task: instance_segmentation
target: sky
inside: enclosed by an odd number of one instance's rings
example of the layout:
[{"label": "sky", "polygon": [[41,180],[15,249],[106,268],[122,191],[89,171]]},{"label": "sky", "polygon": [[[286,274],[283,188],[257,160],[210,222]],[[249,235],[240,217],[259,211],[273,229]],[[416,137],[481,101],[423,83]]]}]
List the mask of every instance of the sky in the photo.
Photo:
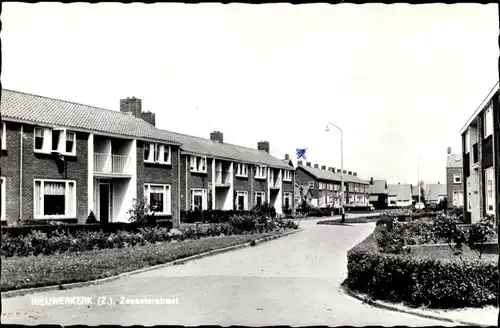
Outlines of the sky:
[{"label": "sky", "polygon": [[343,129],[343,167],[364,179],[384,179],[391,183],[416,183],[418,176],[429,183],[446,181],[446,148],[461,152],[460,130],[498,80],[498,6],[494,4],[433,4],[419,5],[397,4],[336,5],[324,4],[293,5],[287,4],[191,4],[47,3],[27,4],[7,2],[2,4],[2,82],[3,88],[71,101],[119,111],[119,99],[133,96],[142,99],[143,110],[155,112],[157,128],[208,138],[214,129],[223,132],[225,142],[256,148],[258,141],[269,141],[272,155],[282,159],[286,153],[296,160],[296,148],[307,148],[306,157],[310,163],[341,168],[340,133],[334,128],[324,131],[329,121]]}]

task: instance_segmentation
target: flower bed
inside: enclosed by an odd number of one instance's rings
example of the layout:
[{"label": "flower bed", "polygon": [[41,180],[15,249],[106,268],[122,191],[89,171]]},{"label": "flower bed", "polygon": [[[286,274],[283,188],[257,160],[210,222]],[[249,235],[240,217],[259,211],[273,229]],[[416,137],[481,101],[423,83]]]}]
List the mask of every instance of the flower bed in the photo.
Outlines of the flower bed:
[{"label": "flower bed", "polygon": [[395,302],[402,302],[412,307],[424,306],[436,308],[478,307],[486,305],[496,305],[498,293],[498,269],[496,261],[466,260],[455,257],[444,259],[413,257],[403,252],[394,251],[394,247],[388,247],[384,248],[379,246],[385,235],[384,232],[387,227],[379,224],[371,235],[348,252],[348,273],[347,284],[350,289],[368,294],[371,298]]},{"label": "flower bed", "polygon": [[1,252],[2,256],[10,257],[14,256],[45,255],[64,253],[71,253],[91,250],[117,248],[123,248],[135,246],[141,246],[158,242],[166,242],[224,235],[238,235],[278,231],[282,229],[297,229],[299,224],[288,220],[272,220],[268,218],[251,215],[232,216],[228,222],[224,223],[185,227],[178,231],[172,231],[168,228],[158,227],[144,227],[134,231],[127,231],[109,232],[101,230],[95,231],[78,231],[71,233],[65,230],[56,230],[50,234],[35,230],[26,235],[11,236],[7,233],[2,237]]}]

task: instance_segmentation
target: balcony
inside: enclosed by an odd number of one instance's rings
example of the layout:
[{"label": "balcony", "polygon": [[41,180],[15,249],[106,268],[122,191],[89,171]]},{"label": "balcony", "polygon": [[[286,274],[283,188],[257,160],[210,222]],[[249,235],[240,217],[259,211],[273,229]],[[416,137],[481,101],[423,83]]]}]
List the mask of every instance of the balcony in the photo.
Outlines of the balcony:
[{"label": "balcony", "polygon": [[472,164],[474,165],[478,163],[478,143],[475,143],[472,147]]},{"label": "balcony", "polygon": [[216,170],[215,179],[215,185],[218,186],[225,187],[229,187],[231,184],[231,176],[229,172],[217,171]]},{"label": "balcony", "polygon": [[112,155],[108,154],[94,153],[94,173],[110,175],[130,175],[128,168],[130,163],[131,157],[127,156],[119,155]]}]

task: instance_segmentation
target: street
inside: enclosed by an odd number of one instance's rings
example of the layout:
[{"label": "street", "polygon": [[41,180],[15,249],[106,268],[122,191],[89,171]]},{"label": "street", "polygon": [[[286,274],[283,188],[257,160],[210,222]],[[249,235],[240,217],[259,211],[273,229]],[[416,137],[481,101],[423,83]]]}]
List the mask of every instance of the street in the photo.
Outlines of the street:
[{"label": "street", "polygon": [[[190,262],[183,265],[154,270],[97,286],[43,293],[6,299],[2,299],[2,322],[12,324],[59,324],[63,325],[78,324],[96,325],[101,324],[131,325],[135,324],[146,325],[246,325],[251,326],[274,325],[326,325],[330,326],[347,325],[355,326],[374,325],[392,326],[396,325],[417,326],[436,325],[449,326],[453,324],[380,309],[365,304],[342,293],[339,285],[346,277],[347,251],[373,231],[374,223],[340,226],[316,225],[318,221],[326,218],[301,221],[304,231],[259,245]],[[52,297],[91,296],[94,300],[92,305],[76,305],[54,306],[30,305],[33,296],[40,297]],[[129,298],[138,297],[177,298],[179,304],[149,305],[128,305],[116,304],[122,297]],[[114,305],[98,306],[95,301],[102,296],[112,297]]]}]

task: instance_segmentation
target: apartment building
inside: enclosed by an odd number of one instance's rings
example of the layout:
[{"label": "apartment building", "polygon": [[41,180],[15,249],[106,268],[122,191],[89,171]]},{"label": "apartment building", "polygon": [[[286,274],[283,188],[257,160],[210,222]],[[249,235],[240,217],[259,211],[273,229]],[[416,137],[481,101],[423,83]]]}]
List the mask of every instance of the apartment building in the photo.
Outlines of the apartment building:
[{"label": "apartment building", "polygon": [[[312,206],[322,207],[331,206],[336,207],[340,207],[341,170],[331,167],[321,166],[321,169],[317,163],[312,168],[311,162],[307,162],[304,166],[302,161],[298,161],[296,172],[296,182],[309,192]],[[368,200],[368,190],[369,182],[359,178],[355,172],[344,170],[344,203],[346,207],[367,207],[369,203]]]},{"label": "apartment building", "polygon": [[14,224],[18,221],[37,221],[60,220],[84,223],[91,210],[101,223],[126,221],[134,199],[145,197],[154,210],[157,219],[173,220],[174,226],[180,224],[180,209],[208,208],[208,202],[221,209],[250,208],[255,203],[270,201],[280,212],[283,205],[293,207],[293,167],[269,154],[269,142],[261,142],[256,150],[222,143],[222,134],[214,133],[211,140],[187,136],[155,128],[155,114],[142,111],[141,99],[129,98],[120,100],[120,112],[14,91],[3,89],[1,103],[1,191],[1,219],[4,224]]},{"label": "apartment building", "polygon": [[462,154],[452,154],[451,147],[448,147],[447,154],[446,179],[446,190],[448,205],[449,208],[456,207],[463,207],[464,203],[463,183],[462,180],[463,169]]},{"label": "apartment building", "polygon": [[466,123],[460,132],[462,140],[463,175],[464,205],[464,216],[473,223],[477,222],[487,214],[495,214],[498,207],[498,190],[499,180],[498,176],[500,151],[499,150],[499,138],[498,136],[500,127],[498,102],[499,92],[499,86],[498,81],[493,88]]}]

